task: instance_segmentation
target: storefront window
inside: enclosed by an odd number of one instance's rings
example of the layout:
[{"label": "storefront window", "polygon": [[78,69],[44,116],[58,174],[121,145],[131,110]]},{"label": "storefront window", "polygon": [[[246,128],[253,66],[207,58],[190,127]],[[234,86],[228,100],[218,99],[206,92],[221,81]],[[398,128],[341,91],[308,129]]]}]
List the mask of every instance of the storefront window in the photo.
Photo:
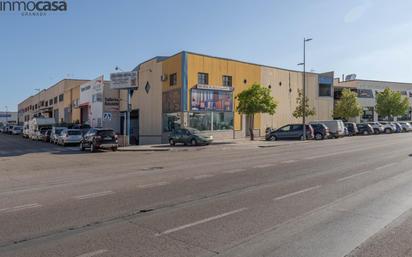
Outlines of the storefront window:
[{"label": "storefront window", "polygon": [[232,130],[233,128],[233,112],[214,112],[213,115],[213,130]]},{"label": "storefront window", "polygon": [[201,112],[197,113],[189,113],[189,127],[194,128],[200,131],[209,130],[211,130],[211,112]]},{"label": "storefront window", "polygon": [[163,115],[163,128],[164,132],[170,132],[176,129],[182,128],[181,127],[181,120],[180,113],[169,113]]}]

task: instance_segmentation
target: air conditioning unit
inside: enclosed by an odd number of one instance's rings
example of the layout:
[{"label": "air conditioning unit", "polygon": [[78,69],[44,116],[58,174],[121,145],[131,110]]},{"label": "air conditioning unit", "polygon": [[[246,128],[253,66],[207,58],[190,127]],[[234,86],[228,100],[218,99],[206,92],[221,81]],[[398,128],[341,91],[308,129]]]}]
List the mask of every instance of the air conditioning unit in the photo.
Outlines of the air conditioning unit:
[{"label": "air conditioning unit", "polygon": [[161,74],[161,81],[167,81],[168,77],[168,75],[167,74],[163,74],[162,76]]}]

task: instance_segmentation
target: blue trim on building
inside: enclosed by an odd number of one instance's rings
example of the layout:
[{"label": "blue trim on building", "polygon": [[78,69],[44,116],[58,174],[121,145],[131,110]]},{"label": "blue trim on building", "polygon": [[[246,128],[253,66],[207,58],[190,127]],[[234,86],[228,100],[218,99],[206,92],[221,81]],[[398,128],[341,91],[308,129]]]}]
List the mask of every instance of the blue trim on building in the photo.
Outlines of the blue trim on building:
[{"label": "blue trim on building", "polygon": [[188,111],[187,104],[187,92],[188,88],[187,67],[187,52],[183,51],[182,54],[182,92],[181,96],[182,106],[182,110],[183,112],[187,112]]}]

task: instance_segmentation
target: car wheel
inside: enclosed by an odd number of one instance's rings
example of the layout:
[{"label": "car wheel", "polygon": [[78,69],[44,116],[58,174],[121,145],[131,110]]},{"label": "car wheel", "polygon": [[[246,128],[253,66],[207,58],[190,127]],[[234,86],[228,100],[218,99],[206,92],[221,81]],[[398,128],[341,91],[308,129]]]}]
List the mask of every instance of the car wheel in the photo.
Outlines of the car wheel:
[{"label": "car wheel", "polygon": [[84,151],[85,149],[83,143],[80,143],[80,151]]},{"label": "car wheel", "polygon": [[392,132],[391,129],[387,128],[383,131],[387,134],[388,134]]},{"label": "car wheel", "polygon": [[171,146],[175,146],[176,143],[175,142],[173,139],[169,139],[169,143]]},{"label": "car wheel", "polygon": [[90,146],[90,152],[95,152],[95,147],[93,143],[91,143]]},{"label": "car wheel", "polygon": [[368,135],[369,133],[369,132],[365,130],[363,133],[364,135]]},{"label": "car wheel", "polygon": [[322,134],[320,133],[316,133],[315,135],[315,139],[318,140],[323,140],[324,138]]},{"label": "car wheel", "polygon": [[113,147],[111,148],[113,152],[117,151],[119,149],[117,147]]},{"label": "car wheel", "polygon": [[305,140],[304,139],[303,134],[300,138],[301,141]]},{"label": "car wheel", "polygon": [[374,129],[374,132],[375,134],[379,134],[379,129]]},{"label": "car wheel", "polygon": [[275,135],[271,135],[269,138],[270,141],[277,141],[277,137]]},{"label": "car wheel", "polygon": [[197,145],[197,141],[194,139],[193,138],[190,142],[190,143],[192,146],[196,146]]}]

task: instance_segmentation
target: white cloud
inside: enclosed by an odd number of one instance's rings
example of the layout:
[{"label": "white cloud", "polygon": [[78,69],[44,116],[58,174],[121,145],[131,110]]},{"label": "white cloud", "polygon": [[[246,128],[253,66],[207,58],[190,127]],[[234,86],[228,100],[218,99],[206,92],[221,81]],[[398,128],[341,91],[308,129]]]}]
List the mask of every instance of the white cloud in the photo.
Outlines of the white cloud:
[{"label": "white cloud", "polygon": [[362,18],[367,11],[368,9],[372,7],[372,5],[371,1],[367,0],[361,4],[354,7],[345,15],[344,20],[345,23],[352,23],[357,21]]}]

